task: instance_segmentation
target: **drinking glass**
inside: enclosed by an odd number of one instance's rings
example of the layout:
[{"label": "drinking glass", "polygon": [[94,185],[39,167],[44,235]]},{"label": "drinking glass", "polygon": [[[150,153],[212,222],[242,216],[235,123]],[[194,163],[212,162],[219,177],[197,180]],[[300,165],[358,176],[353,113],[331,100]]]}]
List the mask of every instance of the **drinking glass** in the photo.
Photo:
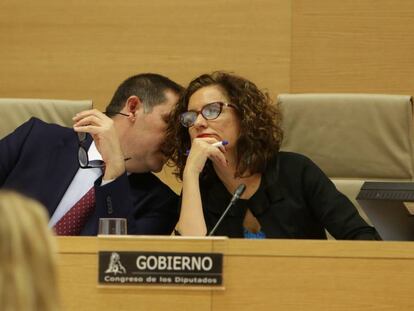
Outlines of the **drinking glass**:
[{"label": "drinking glass", "polygon": [[127,220],[124,218],[100,218],[99,221],[99,227],[98,234],[101,235],[126,235],[127,233]]}]

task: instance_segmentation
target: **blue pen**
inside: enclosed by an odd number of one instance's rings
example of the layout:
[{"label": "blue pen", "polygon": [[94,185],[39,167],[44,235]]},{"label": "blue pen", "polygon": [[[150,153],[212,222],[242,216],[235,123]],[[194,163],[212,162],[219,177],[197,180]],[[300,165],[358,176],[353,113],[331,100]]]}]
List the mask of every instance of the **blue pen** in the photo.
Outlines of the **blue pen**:
[{"label": "blue pen", "polygon": [[[212,146],[217,147],[224,146],[228,144],[228,141],[227,140],[223,140],[212,144]],[[188,156],[190,152],[190,149],[186,150],[186,151],[185,155]]]}]

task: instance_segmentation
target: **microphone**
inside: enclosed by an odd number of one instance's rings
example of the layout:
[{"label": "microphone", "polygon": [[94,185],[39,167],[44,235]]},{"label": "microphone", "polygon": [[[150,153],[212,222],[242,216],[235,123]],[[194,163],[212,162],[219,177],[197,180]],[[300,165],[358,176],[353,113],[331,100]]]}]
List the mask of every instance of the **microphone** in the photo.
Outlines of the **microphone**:
[{"label": "microphone", "polygon": [[212,236],[230,209],[239,199],[241,195],[242,195],[246,188],[246,185],[244,184],[240,184],[236,189],[230,202],[217,222],[213,228],[207,236]]}]

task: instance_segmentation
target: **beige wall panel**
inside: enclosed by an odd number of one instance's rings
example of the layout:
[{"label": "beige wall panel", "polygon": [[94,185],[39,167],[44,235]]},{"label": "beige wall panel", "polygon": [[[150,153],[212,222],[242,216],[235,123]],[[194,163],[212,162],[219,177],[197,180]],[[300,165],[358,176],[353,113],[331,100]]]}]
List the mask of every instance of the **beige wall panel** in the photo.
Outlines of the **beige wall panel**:
[{"label": "beige wall panel", "polygon": [[307,0],[294,0],[292,4],[292,51],[291,92],[357,92],[414,94],[414,2],[405,0],[354,0],[350,1],[330,0],[311,1]]},{"label": "beige wall panel", "polygon": [[269,90],[272,95],[289,91],[291,3],[287,0],[262,0],[258,1],[242,0],[217,1],[167,0],[139,1],[129,0],[117,2],[107,0],[95,1],[64,1],[42,0],[37,1],[3,0],[0,5],[0,97],[15,97],[85,99],[92,99],[98,108],[103,109],[119,82],[128,76],[140,72],[160,72],[184,84],[200,73],[222,69],[232,71],[250,78],[260,86]]}]

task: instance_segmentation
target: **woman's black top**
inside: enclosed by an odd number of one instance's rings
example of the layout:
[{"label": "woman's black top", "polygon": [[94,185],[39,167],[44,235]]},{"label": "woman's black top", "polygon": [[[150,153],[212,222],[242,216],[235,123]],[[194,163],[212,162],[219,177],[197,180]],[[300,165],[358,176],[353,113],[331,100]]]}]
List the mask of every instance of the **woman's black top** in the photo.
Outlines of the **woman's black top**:
[{"label": "woman's black top", "polygon": [[[256,193],[248,200],[241,199],[233,206],[216,231],[214,235],[219,235],[237,238],[244,238],[243,220],[248,207],[259,222],[262,230],[267,238],[322,239],[326,239],[325,228],[335,239],[360,239],[370,240],[379,239],[377,232],[362,219],[357,210],[348,198],[337,190],[335,186],[316,164],[303,155],[289,152],[279,152],[277,157],[269,163]],[[204,216],[207,224],[207,233],[211,230],[217,222],[230,201],[232,196],[214,172],[214,169],[200,179],[200,185]]]}]

